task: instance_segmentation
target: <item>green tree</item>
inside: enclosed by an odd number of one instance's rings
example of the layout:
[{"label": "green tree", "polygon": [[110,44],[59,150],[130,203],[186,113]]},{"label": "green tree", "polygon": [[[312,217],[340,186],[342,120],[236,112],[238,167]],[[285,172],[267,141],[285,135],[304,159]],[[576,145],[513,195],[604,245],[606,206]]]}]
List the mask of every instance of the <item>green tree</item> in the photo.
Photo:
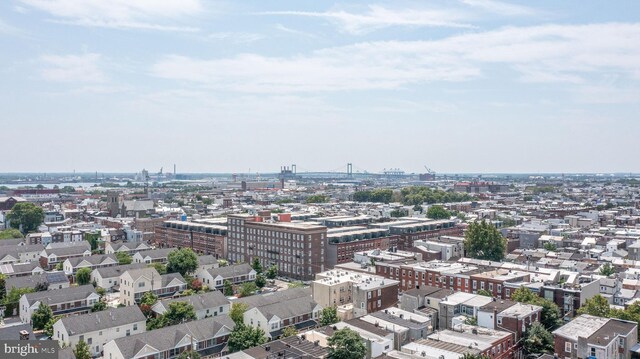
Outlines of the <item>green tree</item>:
[{"label": "green tree", "polygon": [[152,317],[147,320],[146,327],[147,331],[158,329],[162,328],[166,326],[166,319],[163,315],[156,317]]},{"label": "green tree", "polygon": [[332,336],[328,340],[328,359],[361,359],[365,357],[367,351],[362,339],[358,333],[348,328],[345,328],[334,332]]},{"label": "green tree", "polygon": [[97,287],[96,289],[96,293],[100,296],[101,300],[106,294],[106,290],[105,289],[101,287]]},{"label": "green tree", "polygon": [[219,259],[217,260],[219,267],[223,267],[228,266],[228,261],[224,259]]},{"label": "green tree", "polygon": [[278,269],[276,265],[273,265],[269,267],[266,273],[266,277],[269,279],[274,279],[277,277],[278,273]]},{"label": "green tree", "polygon": [[257,288],[256,284],[253,282],[244,282],[240,287],[239,293],[239,297],[245,297],[253,295],[256,292]]},{"label": "green tree", "polygon": [[266,343],[267,339],[263,330],[257,327],[246,326],[242,324],[240,325],[236,325],[229,337],[228,344],[230,352],[235,352],[243,350],[257,346]]},{"label": "green tree", "polygon": [[330,306],[322,309],[322,311],[320,314],[320,325],[323,326],[330,325],[338,322],[339,320],[338,316],[337,315],[337,311],[335,307]]},{"label": "green tree", "polygon": [[266,281],[265,277],[261,274],[258,274],[256,278],[255,283],[258,288],[262,288],[266,285]]},{"label": "green tree", "polygon": [[132,263],[132,258],[130,254],[126,252],[117,252],[116,255],[117,260],[120,265],[124,265]]},{"label": "green tree", "polygon": [[223,286],[224,295],[229,297],[234,295],[234,292],[233,287],[230,281],[228,280],[224,280]]},{"label": "green tree", "polygon": [[91,274],[91,269],[87,268],[80,268],[76,273],[76,280],[79,286],[80,285],[85,285],[90,283],[91,279],[90,280]]},{"label": "green tree", "polygon": [[405,209],[395,209],[390,212],[390,217],[396,218],[408,216],[408,211]]},{"label": "green tree", "polygon": [[20,202],[15,204],[11,211],[6,216],[7,220],[9,220],[12,228],[19,229],[24,233],[35,231],[44,221],[44,211],[41,207],[29,202]]},{"label": "green tree", "polygon": [[52,338],[53,336],[53,326],[58,320],[62,318],[62,317],[63,316],[59,315],[51,318],[46,324],[43,330],[45,334],[48,338]]},{"label": "green tree", "polygon": [[107,305],[105,301],[100,300],[96,303],[95,303],[91,309],[91,312],[97,312],[105,310],[107,307]]},{"label": "green tree", "polygon": [[178,301],[169,304],[167,311],[163,315],[166,320],[166,325],[174,325],[188,321],[197,319],[194,308],[192,305],[186,302],[182,302]]},{"label": "green tree", "polygon": [[616,273],[616,271],[614,267],[609,263],[605,263],[599,270],[600,275],[606,276],[608,277]]},{"label": "green tree", "polygon": [[254,257],[253,261],[252,262],[252,267],[256,272],[257,274],[261,274],[263,270],[263,268],[258,257]]},{"label": "green tree", "polygon": [[244,322],[244,314],[248,308],[248,304],[239,302],[234,302],[232,305],[229,316],[236,324],[237,325],[242,325]]},{"label": "green tree", "polygon": [[198,352],[190,350],[185,350],[178,355],[177,359],[200,359],[200,354],[199,356]]},{"label": "green tree", "polygon": [[147,266],[155,268],[158,273],[162,275],[167,273],[167,267],[165,264],[157,262],[155,262],[150,264]]},{"label": "green tree", "polygon": [[283,338],[284,338],[297,335],[298,333],[297,329],[293,326],[288,326],[284,328],[280,337]]},{"label": "green tree", "polygon": [[195,271],[198,267],[198,258],[196,254],[189,248],[182,248],[177,250],[170,252],[168,256],[167,269],[167,273],[173,273],[177,272],[184,276]]},{"label": "green tree", "polygon": [[317,203],[326,203],[330,200],[329,199],[327,196],[318,194],[319,195],[312,195],[308,197],[307,196],[306,203],[310,204]]},{"label": "green tree", "polygon": [[294,281],[296,282],[292,282],[288,283],[288,289],[299,288],[305,287],[306,285],[301,281]]},{"label": "green tree", "polygon": [[475,317],[467,317],[464,322],[465,324],[470,325],[477,326],[478,322],[477,318]]},{"label": "green tree", "polygon": [[470,224],[465,233],[464,246],[466,254],[469,257],[479,259],[495,261],[500,261],[504,258],[506,249],[506,240],[492,224],[485,221],[475,222]]},{"label": "green tree", "polygon": [[92,251],[99,249],[99,245],[100,237],[101,239],[100,233],[85,233],[85,239],[89,242]]},{"label": "green tree", "polygon": [[493,294],[490,292],[486,290],[482,289],[478,290],[477,294],[480,295],[489,297],[493,297]]},{"label": "green tree", "polygon": [[39,307],[33,313],[31,319],[32,319],[32,323],[34,330],[39,330],[44,329],[46,324],[53,318],[53,313],[50,307],[43,302],[40,302]]},{"label": "green tree", "polygon": [[557,251],[557,245],[555,243],[551,242],[546,242],[543,246],[544,249],[548,251]]},{"label": "green tree", "polygon": [[62,271],[63,269],[63,262],[58,262],[54,268],[54,269],[58,271]]},{"label": "green tree", "polygon": [[434,219],[447,219],[451,217],[451,213],[448,211],[442,206],[436,205],[434,205],[428,208],[426,216],[429,218]]},{"label": "green tree", "polygon": [[554,339],[552,334],[539,322],[535,322],[525,333],[523,340],[523,347],[526,354],[538,354],[553,353],[554,347]]},{"label": "green tree", "polygon": [[75,347],[74,351],[73,349],[73,355],[74,353],[76,359],[92,359],[92,355],[91,355],[89,347],[85,341],[81,339]]},{"label": "green tree", "polygon": [[1,230],[0,233],[0,240],[9,239],[17,239],[24,238],[23,234],[17,229],[13,228],[9,228],[11,229]]},{"label": "green tree", "polygon": [[157,303],[158,299],[158,296],[153,293],[152,291],[148,291],[143,294],[140,300],[140,304],[145,304],[151,306],[152,306]]},{"label": "green tree", "polygon": [[594,316],[603,317],[609,317],[610,311],[610,305],[606,298],[605,298],[599,294],[591,298],[586,300],[584,304],[578,309],[578,314],[589,314]]}]

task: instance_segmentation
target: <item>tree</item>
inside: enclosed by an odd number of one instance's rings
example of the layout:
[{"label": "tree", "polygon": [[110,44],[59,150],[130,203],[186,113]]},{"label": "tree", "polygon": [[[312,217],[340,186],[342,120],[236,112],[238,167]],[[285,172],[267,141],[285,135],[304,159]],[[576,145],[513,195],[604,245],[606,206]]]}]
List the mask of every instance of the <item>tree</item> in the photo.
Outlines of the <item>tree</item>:
[{"label": "tree", "polygon": [[223,287],[224,295],[229,297],[234,295],[234,292],[233,287],[230,281],[228,280],[224,280]]},{"label": "tree", "polygon": [[257,288],[256,284],[253,282],[245,282],[240,286],[239,297],[245,297],[253,295],[256,292]]},{"label": "tree", "polygon": [[195,271],[198,267],[198,258],[196,254],[189,248],[182,248],[177,250],[170,252],[168,256],[167,269],[167,273],[173,273],[177,272],[184,276]]},{"label": "tree", "polygon": [[58,320],[62,318],[61,314],[57,316],[55,316],[48,321],[50,322],[47,322],[43,330],[45,334],[48,338],[52,338],[53,336],[53,326]]},{"label": "tree", "polygon": [[320,315],[320,325],[324,326],[333,324],[338,322],[339,320],[338,316],[337,315],[337,311],[335,307],[330,306],[322,309],[322,311]]},{"label": "tree", "polygon": [[100,237],[101,239],[100,233],[86,233],[85,236],[85,240],[87,240],[91,246],[91,250],[94,251],[98,249],[99,247],[99,243]]},{"label": "tree", "polygon": [[534,322],[526,332],[523,339],[523,347],[526,354],[537,354],[552,353],[554,349],[554,339],[552,334],[539,322]]},{"label": "tree", "polygon": [[198,352],[191,350],[185,350],[178,355],[177,359],[200,359],[200,354],[199,356]]},{"label": "tree", "polygon": [[174,325],[188,321],[197,319],[194,308],[192,305],[186,302],[182,302],[178,301],[169,304],[167,311],[163,315],[166,320],[166,325]]},{"label": "tree", "polygon": [[257,275],[255,283],[255,284],[258,288],[262,288],[266,285],[266,281],[265,277],[261,274]]},{"label": "tree", "polygon": [[132,258],[130,254],[126,252],[117,252],[116,255],[117,260],[120,265],[124,265],[132,263]]},{"label": "tree", "polygon": [[219,267],[223,267],[228,266],[228,261],[224,259],[219,259],[217,260]]},{"label": "tree", "polygon": [[451,213],[444,208],[443,206],[438,205],[434,205],[428,208],[426,216],[429,218],[434,219],[447,219],[451,217]]},{"label": "tree", "polygon": [[9,239],[17,239],[24,238],[24,237],[21,232],[17,229],[13,228],[9,229],[8,229],[0,231],[0,240]]},{"label": "tree", "polygon": [[475,222],[470,224],[465,234],[464,245],[465,251],[467,256],[472,258],[495,261],[500,261],[505,257],[506,244],[506,240],[492,224],[485,221]]},{"label": "tree", "polygon": [[101,300],[106,294],[106,290],[105,289],[101,287],[97,287],[96,289],[96,293],[100,296]]},{"label": "tree", "polygon": [[606,276],[608,277],[616,273],[615,268],[609,263],[605,263],[599,270],[600,275]]},{"label": "tree", "polygon": [[91,312],[97,312],[105,310],[107,307],[107,305],[105,301],[100,300],[96,303],[95,303],[91,309]]},{"label": "tree", "polygon": [[307,196],[306,203],[310,204],[317,203],[325,203],[329,201],[329,199],[327,196],[318,194],[319,195],[312,195],[308,197]]},{"label": "tree", "polygon": [[605,298],[599,294],[591,298],[586,300],[584,304],[578,310],[578,314],[589,314],[594,316],[603,317],[608,317],[610,313],[610,305],[606,298]]},{"label": "tree", "polygon": [[278,269],[276,265],[273,265],[269,267],[267,271],[266,276],[269,279],[274,279],[277,277],[278,273]]},{"label": "tree", "polygon": [[235,352],[243,350],[257,346],[266,343],[267,339],[263,330],[257,327],[246,326],[243,324],[239,325],[236,325],[229,337],[228,344],[230,352]]},{"label": "tree", "polygon": [[280,337],[283,338],[284,338],[297,335],[298,333],[297,329],[293,326],[288,326],[284,328]]},{"label": "tree", "polygon": [[486,290],[482,289],[478,290],[477,294],[480,295],[489,297],[493,297],[493,294],[490,292]]},{"label": "tree", "polygon": [[305,287],[305,285],[304,283],[300,281],[295,281],[297,282],[292,282],[288,283],[288,289],[298,288]]},{"label": "tree", "polygon": [[548,251],[557,251],[557,245],[555,243],[551,242],[546,242],[543,246],[544,249]]},{"label": "tree", "polygon": [[19,229],[24,233],[35,231],[44,221],[44,211],[41,207],[29,202],[20,202],[15,204],[10,212],[6,216],[7,220],[9,220],[12,228]]},{"label": "tree", "polygon": [[405,209],[395,209],[390,212],[390,217],[392,217],[396,218],[408,216],[408,211]]},{"label": "tree", "polygon": [[244,314],[248,308],[248,305],[244,303],[238,302],[234,302],[232,305],[229,316],[236,324],[237,325],[242,325],[244,322]]},{"label": "tree", "polygon": [[63,262],[58,262],[60,263],[57,263],[55,267],[53,268],[58,271],[62,271],[63,269]]},{"label": "tree", "polygon": [[148,267],[152,267],[157,270],[160,275],[168,273],[167,272],[167,267],[165,264],[157,262],[155,262],[150,264],[149,263]]},{"label": "tree", "polygon": [[79,286],[80,285],[85,285],[90,283],[91,271],[89,268],[82,268],[77,271],[76,276],[76,280]]},{"label": "tree", "polygon": [[263,270],[263,268],[258,257],[254,257],[253,261],[252,262],[252,267],[256,272],[257,274],[261,274]]},{"label": "tree", "polygon": [[367,351],[362,339],[358,333],[348,328],[345,328],[334,332],[332,336],[328,340],[328,359],[361,359],[365,357]]},{"label": "tree", "polygon": [[477,317],[467,317],[464,322],[466,325],[470,325],[477,326],[478,322]]},{"label": "tree", "polygon": [[74,354],[76,359],[92,359],[92,358],[89,347],[85,341],[81,339],[78,343],[73,351],[73,355]]},{"label": "tree", "polygon": [[39,307],[33,313],[31,319],[32,319],[32,323],[34,330],[39,330],[44,329],[46,324],[53,318],[53,313],[50,307],[43,302],[40,302]]},{"label": "tree", "polygon": [[143,313],[147,316],[151,315],[151,307],[156,303],[157,303],[158,298],[152,291],[148,291],[143,294],[140,300],[140,308]]},{"label": "tree", "polygon": [[49,289],[49,285],[47,282],[43,281],[42,282],[38,282],[34,287],[35,292],[46,291]]}]

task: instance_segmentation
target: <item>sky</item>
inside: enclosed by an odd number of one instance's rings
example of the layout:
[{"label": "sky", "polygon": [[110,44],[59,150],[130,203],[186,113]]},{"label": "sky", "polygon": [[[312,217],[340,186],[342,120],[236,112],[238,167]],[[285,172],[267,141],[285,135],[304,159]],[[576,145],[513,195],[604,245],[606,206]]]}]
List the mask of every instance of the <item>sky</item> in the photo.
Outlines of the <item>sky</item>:
[{"label": "sky", "polygon": [[424,165],[439,173],[505,173],[640,172],[640,1],[508,1],[486,0],[340,2],[316,0],[269,1],[131,0],[9,0],[0,2],[0,137],[4,153],[0,162],[0,172],[133,172],[177,166],[178,172],[277,172],[281,166],[296,164],[298,171],[344,171],[351,162],[355,172],[399,168],[407,172],[424,172]]}]

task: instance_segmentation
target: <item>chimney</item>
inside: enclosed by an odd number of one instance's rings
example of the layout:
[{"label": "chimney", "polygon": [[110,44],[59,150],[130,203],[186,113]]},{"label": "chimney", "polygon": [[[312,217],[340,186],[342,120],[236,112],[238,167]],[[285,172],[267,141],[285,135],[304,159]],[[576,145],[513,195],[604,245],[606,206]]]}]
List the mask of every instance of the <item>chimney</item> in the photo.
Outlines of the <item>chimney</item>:
[{"label": "chimney", "polygon": [[29,331],[25,330],[21,330],[19,333],[19,336],[20,340],[29,340],[30,335]]}]

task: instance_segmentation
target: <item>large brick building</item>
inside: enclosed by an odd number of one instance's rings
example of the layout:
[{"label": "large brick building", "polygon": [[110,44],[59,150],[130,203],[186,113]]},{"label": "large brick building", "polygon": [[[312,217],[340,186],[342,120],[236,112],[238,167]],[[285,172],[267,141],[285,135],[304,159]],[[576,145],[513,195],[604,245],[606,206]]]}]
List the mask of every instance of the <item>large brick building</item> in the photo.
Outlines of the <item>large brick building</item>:
[{"label": "large brick building", "polygon": [[326,258],[327,266],[331,268],[336,265],[353,261],[354,253],[376,249],[380,250],[397,249],[400,237],[396,235],[390,235],[389,230],[363,227],[340,227],[327,230],[327,242],[328,242]]},{"label": "large brick building", "polygon": [[248,214],[235,214],[227,216],[227,244],[228,258],[235,263],[250,262],[257,257],[265,268],[275,264],[280,274],[287,277],[302,280],[313,280],[316,273],[324,271],[326,267],[325,258],[327,230],[325,226],[309,223],[292,223],[288,214],[281,214],[274,220],[268,211],[255,216]]},{"label": "large brick building", "polygon": [[190,248],[198,253],[214,255],[217,258],[226,258],[225,246],[224,244],[227,231],[227,227],[223,225],[199,223],[183,221],[164,221],[161,226],[156,227],[155,232],[154,241],[158,247],[167,247]]}]

